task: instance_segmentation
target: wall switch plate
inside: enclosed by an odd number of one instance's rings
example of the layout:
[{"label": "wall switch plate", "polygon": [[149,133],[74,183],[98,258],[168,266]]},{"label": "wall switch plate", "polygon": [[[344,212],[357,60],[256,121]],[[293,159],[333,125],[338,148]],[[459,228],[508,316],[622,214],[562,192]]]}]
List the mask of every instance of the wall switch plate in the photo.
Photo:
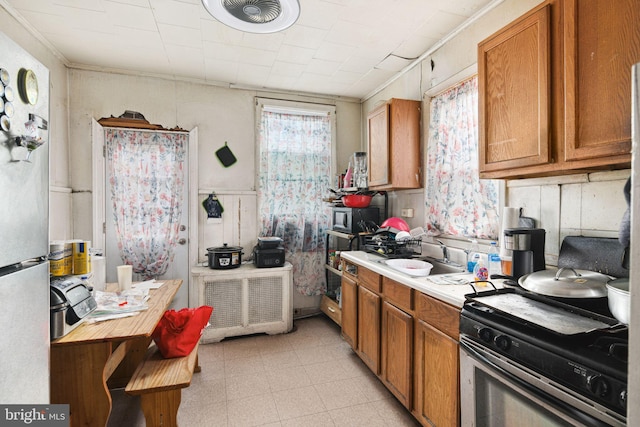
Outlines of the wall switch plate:
[{"label": "wall switch plate", "polygon": [[414,216],[414,209],[412,208],[405,208],[401,210],[401,215],[402,217],[411,218]]}]

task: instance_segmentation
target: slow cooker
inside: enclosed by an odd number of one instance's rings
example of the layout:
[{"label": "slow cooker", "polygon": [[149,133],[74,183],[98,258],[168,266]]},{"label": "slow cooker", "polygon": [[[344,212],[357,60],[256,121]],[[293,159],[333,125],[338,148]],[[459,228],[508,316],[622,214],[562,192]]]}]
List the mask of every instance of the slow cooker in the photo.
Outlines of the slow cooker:
[{"label": "slow cooker", "polygon": [[243,248],[239,246],[229,246],[225,243],[220,247],[215,247],[207,248],[208,264],[209,268],[214,269],[224,269],[240,267],[242,260]]}]

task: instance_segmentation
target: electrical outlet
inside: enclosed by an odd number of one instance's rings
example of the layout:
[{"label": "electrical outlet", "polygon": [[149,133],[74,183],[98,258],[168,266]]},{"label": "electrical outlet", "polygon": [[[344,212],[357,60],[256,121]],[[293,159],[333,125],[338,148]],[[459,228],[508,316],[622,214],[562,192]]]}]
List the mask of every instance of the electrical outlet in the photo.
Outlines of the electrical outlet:
[{"label": "electrical outlet", "polygon": [[414,214],[414,209],[412,208],[405,208],[401,210],[401,216],[407,218],[413,218]]}]

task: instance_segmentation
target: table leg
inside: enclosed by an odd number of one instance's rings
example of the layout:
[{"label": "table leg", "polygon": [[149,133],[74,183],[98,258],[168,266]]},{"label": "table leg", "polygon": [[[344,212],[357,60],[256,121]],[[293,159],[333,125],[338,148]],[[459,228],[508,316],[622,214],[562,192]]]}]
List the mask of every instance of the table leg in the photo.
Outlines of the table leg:
[{"label": "table leg", "polygon": [[112,344],[107,342],[99,342],[86,344],[51,346],[51,404],[70,404],[70,418],[72,427],[87,426],[106,426],[112,405],[111,396],[107,387],[104,372],[104,368],[112,352]]}]

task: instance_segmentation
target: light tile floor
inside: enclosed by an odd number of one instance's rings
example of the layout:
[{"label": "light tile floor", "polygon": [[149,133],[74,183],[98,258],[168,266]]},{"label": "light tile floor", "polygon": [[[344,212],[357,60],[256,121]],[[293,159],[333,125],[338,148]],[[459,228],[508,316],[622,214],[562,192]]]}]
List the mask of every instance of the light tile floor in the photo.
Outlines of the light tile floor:
[{"label": "light tile floor", "polygon": [[[199,345],[199,359],[202,372],[194,374],[191,386],[182,390],[182,401],[178,415],[178,422],[182,427],[237,426],[320,426],[367,426],[419,426],[417,422],[369,370],[341,337],[339,327],[324,315],[295,320],[293,331],[287,334],[273,335],[262,335],[228,338],[219,343]],[[108,426],[145,426],[137,398],[126,395],[122,390],[113,390],[113,410]]]}]

